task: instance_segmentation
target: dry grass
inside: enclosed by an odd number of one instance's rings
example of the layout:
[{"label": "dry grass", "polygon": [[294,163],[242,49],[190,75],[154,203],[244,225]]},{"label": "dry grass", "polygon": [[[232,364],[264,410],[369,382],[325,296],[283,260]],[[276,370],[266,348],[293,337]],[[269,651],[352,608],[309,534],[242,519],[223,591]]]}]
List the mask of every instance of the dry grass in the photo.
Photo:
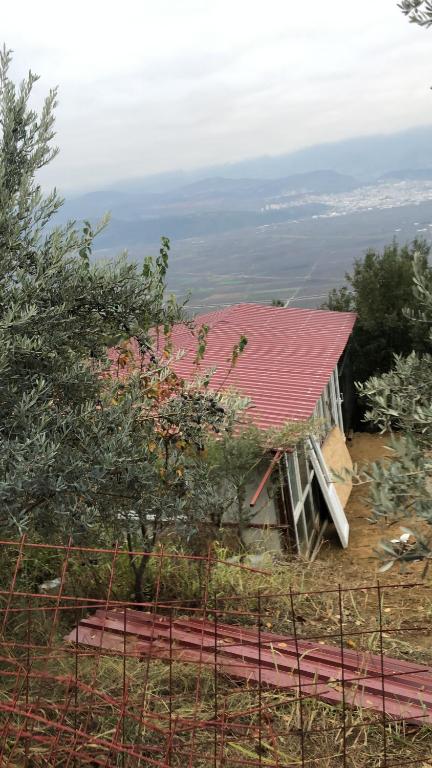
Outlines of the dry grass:
[{"label": "dry grass", "polygon": [[[57,629],[50,659],[44,658],[44,651],[34,652],[31,672],[46,671],[48,679],[35,678],[27,687],[24,675],[17,701],[23,708],[26,699],[33,703],[33,713],[55,723],[90,734],[87,746],[77,746],[87,757],[77,758],[76,765],[92,765],[89,754],[108,766],[136,766],[145,764],[102,745],[100,741],[145,745],[148,757],[176,768],[218,766],[299,766],[303,763],[310,768],[373,768],[383,766],[384,734],[380,715],[358,710],[347,712],[344,729],[342,710],[312,699],[304,701],[301,709],[291,694],[265,690],[260,695],[256,686],[239,683],[212,669],[181,663],[170,665],[154,660],[123,659],[107,653],[97,658],[82,647],[78,655],[61,641],[65,630],[74,624],[74,612],[67,611]],[[331,590],[331,561],[323,559],[311,566],[299,561],[273,563],[268,574],[252,573],[220,563],[212,568],[205,592],[210,618],[216,601],[221,621],[256,626],[259,594],[263,628],[292,635],[293,620],[290,587],[293,593],[296,628],[301,637],[325,637],[325,642],[338,645],[341,621],[338,589]],[[429,632],[410,631],[408,625],[432,626],[432,603],[429,583],[417,588],[382,589],[383,648],[390,655],[432,664]],[[16,738],[18,730],[26,725],[23,716],[2,714],[2,725],[9,724],[3,743],[1,766],[55,766],[72,768],[69,751],[75,739],[43,721],[31,726],[37,737],[51,736],[50,744]],[[373,589],[343,592],[342,623],[346,646],[377,651],[380,645],[378,595]],[[388,762],[425,765],[432,752],[432,730],[386,724],[385,736]],[[186,615],[200,606],[197,593],[202,581],[201,567],[183,560],[177,570],[169,559],[165,570],[158,568],[160,579],[159,601],[190,594],[179,614]],[[15,681],[4,673],[26,662],[26,650],[9,649],[10,665],[4,659],[0,668],[3,677],[0,705],[11,704],[16,694]],[[42,612],[32,617],[32,636],[40,642],[50,633],[50,615]],[[26,638],[25,604],[12,625],[15,637]],[[169,763],[165,762],[169,730],[175,733]],[[127,693],[126,709],[123,717],[121,705],[124,681]],[[215,735],[214,716],[224,722]],[[76,668],[80,684],[77,689],[73,682]],[[347,756],[343,761],[344,742]]]},{"label": "dry grass", "polygon": [[[125,717],[119,730],[119,708],[106,703],[99,694],[79,692],[80,715],[76,718],[72,712],[65,714],[60,705],[65,703],[65,687],[48,685],[37,690],[42,695],[36,711],[66,726],[81,728],[91,734],[88,745],[80,747],[87,756],[76,765],[92,765],[89,754],[111,766],[123,766],[122,755],[100,746],[100,740],[145,744],[148,757],[178,768],[189,765],[200,768],[214,765],[235,768],[244,761],[244,765],[296,766],[302,764],[302,750],[305,765],[315,768],[378,768],[383,765],[383,729],[379,716],[357,710],[347,713],[344,730],[342,710],[314,700],[304,701],[301,712],[298,704],[292,702],[290,696],[274,692],[262,692],[260,703],[256,687],[236,686],[226,677],[192,665],[174,664],[170,674],[167,665],[154,661],[149,666],[130,659],[127,665],[127,683],[128,699]],[[18,743],[12,732],[3,745],[1,766],[58,766],[75,765],[68,762],[71,740],[62,734],[54,747],[30,741],[26,757],[24,739]],[[388,763],[403,761],[427,761],[431,754],[432,730],[387,725],[386,742]],[[95,691],[103,691],[105,697],[119,696],[123,678],[123,665],[120,660],[105,655],[100,659],[95,677],[94,660],[80,658],[80,679],[92,684]],[[174,737],[170,763],[165,763],[170,722]],[[216,706],[219,720],[224,712],[223,725],[214,738],[213,720]],[[70,666],[64,658],[57,666],[56,675],[70,672]],[[125,765],[130,767],[147,764],[127,757]],[[37,726],[35,736],[54,730]],[[0,703],[8,701],[7,691],[3,688]],[[23,723],[17,716],[11,724],[18,728]],[[144,706],[145,715],[141,724],[138,716]],[[215,698],[215,683],[219,692]],[[346,758],[343,762],[344,742]],[[173,686],[169,697],[171,678]],[[197,689],[200,698],[196,704]]]},{"label": "dry grass", "polygon": [[[283,768],[305,765],[309,768],[387,768],[392,765],[432,768],[432,729],[386,723],[384,730],[381,715],[357,709],[343,713],[341,709],[313,699],[303,701],[301,709],[293,694],[267,690],[234,681],[221,672],[191,664],[127,659],[108,653],[96,658],[83,647],[78,654],[64,646],[62,637],[74,625],[75,612],[63,611],[56,630],[51,658],[44,658],[44,650],[33,653],[32,672],[46,671],[48,679],[35,678],[28,686],[24,675],[18,690],[9,670],[29,667],[25,649],[4,647],[1,668],[0,706],[33,702],[33,713],[48,720],[31,724],[33,739],[17,738],[17,730],[29,727],[24,717],[3,712],[0,717],[0,767],[31,768],[53,766],[64,768],[98,764],[130,768],[152,764],[151,759],[176,768],[234,768],[260,766]],[[262,608],[261,627],[291,636],[294,618],[299,636],[339,645],[341,622],[346,647],[379,651],[381,644],[388,655],[432,665],[432,584],[430,578],[412,588],[407,585],[420,578],[421,566],[411,566],[409,572],[378,573],[379,564],[372,550],[379,536],[367,521],[370,511],[362,489],[356,489],[347,510],[352,526],[353,546],[346,552],[325,543],[315,564],[267,560],[267,574],[253,573],[223,564],[215,565],[208,574],[206,564],[170,559],[152,561],[147,576],[149,594],[157,593],[159,606],[166,601],[182,600],[181,616],[200,609],[211,618],[216,604],[223,622],[257,626],[258,594]],[[65,592],[103,598],[110,563],[73,563]],[[354,441],[354,460],[361,463],[385,453],[385,439],[373,435]],[[26,604],[23,600],[22,610],[11,617],[3,640],[27,638]],[[51,614],[42,612],[32,615],[32,639],[43,646],[51,628]],[[120,558],[111,596],[119,600],[129,597],[124,585],[127,561]],[[144,744],[147,757],[140,761],[102,743]],[[85,745],[57,727],[57,723],[89,734]],[[342,593],[342,616],[339,600],[338,584],[352,587]],[[222,560],[232,553],[217,547],[214,553]],[[49,561],[41,563],[44,578],[50,577]],[[168,732],[174,733],[171,751],[167,754]],[[122,691],[125,684],[127,698],[122,712]],[[381,606],[376,586],[378,577],[381,585]],[[74,744],[79,751],[75,759],[70,757]],[[221,723],[215,734],[214,717]],[[81,685],[73,685],[76,671]],[[384,743],[388,760],[384,763]]]}]

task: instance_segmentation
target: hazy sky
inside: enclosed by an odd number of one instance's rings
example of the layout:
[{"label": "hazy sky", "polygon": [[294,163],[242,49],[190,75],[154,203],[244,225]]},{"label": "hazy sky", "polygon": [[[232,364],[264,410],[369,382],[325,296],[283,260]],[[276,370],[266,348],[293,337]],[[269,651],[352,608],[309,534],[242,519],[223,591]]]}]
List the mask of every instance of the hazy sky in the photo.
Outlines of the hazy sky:
[{"label": "hazy sky", "polygon": [[61,154],[46,174],[46,180],[65,189],[108,186],[114,180],[168,170],[234,161],[262,154],[278,154],[318,142],[377,132],[390,132],[416,125],[432,123],[432,33],[409,24],[397,7],[397,0],[151,0],[76,0],[72,3],[52,0],[3,0],[1,11],[2,38],[15,52],[13,74],[19,78],[30,67],[43,77],[36,91],[39,98],[52,84],[60,87],[57,127]]}]

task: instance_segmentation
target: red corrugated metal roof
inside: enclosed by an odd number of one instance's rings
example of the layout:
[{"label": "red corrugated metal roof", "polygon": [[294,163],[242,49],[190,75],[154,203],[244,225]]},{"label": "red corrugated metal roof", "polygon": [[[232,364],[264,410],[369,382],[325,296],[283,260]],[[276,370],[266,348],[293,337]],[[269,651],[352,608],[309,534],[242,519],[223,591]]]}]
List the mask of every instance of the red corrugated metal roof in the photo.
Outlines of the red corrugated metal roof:
[{"label": "red corrugated metal roof", "polygon": [[[196,320],[197,326],[204,324],[210,327],[205,355],[197,370],[196,361],[197,337],[184,325],[175,326],[172,335],[174,351],[184,350],[184,356],[172,366],[177,374],[189,381],[215,367],[211,382],[212,389],[231,388],[250,398],[251,404],[248,412],[253,422],[260,428],[280,427],[291,420],[304,420],[312,416],[317,402],[346,346],[356,319],[355,314],[320,310],[271,307],[255,304],[238,304],[225,309],[199,316]],[[248,343],[233,368],[231,364],[232,352],[242,335],[246,335]],[[111,349],[110,356],[114,363],[119,353]]]},{"label": "red corrugated metal roof", "polygon": [[[212,379],[212,387],[232,387],[251,399],[250,415],[257,426],[264,428],[279,427],[290,420],[303,420],[312,416],[317,402],[346,346],[356,319],[354,314],[321,310],[271,307],[254,304],[239,304],[226,309],[199,316],[196,322],[210,326],[205,356],[199,367],[203,372],[216,366],[216,371]],[[185,356],[173,366],[178,374],[187,379],[196,376],[195,356],[197,340],[187,328],[178,325],[173,332],[174,348],[185,350]],[[249,343],[230,372],[231,352],[242,333],[247,337]]]}]

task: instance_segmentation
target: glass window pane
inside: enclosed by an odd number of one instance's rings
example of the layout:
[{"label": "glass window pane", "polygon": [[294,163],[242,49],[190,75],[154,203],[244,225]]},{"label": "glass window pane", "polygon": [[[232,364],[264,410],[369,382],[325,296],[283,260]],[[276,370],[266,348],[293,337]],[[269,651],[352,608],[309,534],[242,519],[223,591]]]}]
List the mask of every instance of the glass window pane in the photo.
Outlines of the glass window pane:
[{"label": "glass window pane", "polygon": [[289,483],[291,495],[293,512],[297,505],[300,497],[296,472],[295,463],[295,459],[294,454],[287,455],[287,464]]},{"label": "glass window pane", "polygon": [[328,399],[325,392],[323,396],[323,410],[325,429],[329,429],[331,425],[331,417]]},{"label": "glass window pane", "polygon": [[303,448],[298,451],[298,459],[299,469],[301,484],[301,490],[304,491],[309,483],[309,476],[310,472],[308,458],[307,460],[305,449]]},{"label": "glass window pane", "polygon": [[325,416],[324,401],[322,394],[318,402],[317,412],[319,435],[319,440],[321,444],[326,436],[327,427],[326,426],[327,420]]},{"label": "glass window pane", "polygon": [[343,428],[341,408],[341,397],[339,381],[337,369],[335,369],[333,376],[335,394],[336,408],[336,415],[337,423],[343,433]]},{"label": "glass window pane", "polygon": [[331,420],[331,406],[330,391],[329,384],[328,384],[325,389],[324,394],[324,400],[326,416],[326,417],[330,423]]},{"label": "glass window pane", "polygon": [[312,493],[312,490],[309,490],[304,502],[304,507],[306,526],[308,536],[309,540],[313,539],[315,535],[317,535],[319,531],[319,518],[316,510]]},{"label": "glass window pane", "polygon": [[334,380],[333,375],[328,385],[330,393],[331,419],[332,425],[333,426],[337,425],[337,408],[335,391]]},{"label": "glass window pane", "polygon": [[303,555],[307,555],[308,551],[308,540],[306,528],[304,520],[303,509],[298,520],[296,527],[299,545],[299,553]]},{"label": "glass window pane", "polygon": [[318,518],[320,528],[321,526],[321,521],[326,511],[325,503],[323,501],[322,494],[317,480],[314,480],[312,484],[312,491],[315,509],[316,515]]}]

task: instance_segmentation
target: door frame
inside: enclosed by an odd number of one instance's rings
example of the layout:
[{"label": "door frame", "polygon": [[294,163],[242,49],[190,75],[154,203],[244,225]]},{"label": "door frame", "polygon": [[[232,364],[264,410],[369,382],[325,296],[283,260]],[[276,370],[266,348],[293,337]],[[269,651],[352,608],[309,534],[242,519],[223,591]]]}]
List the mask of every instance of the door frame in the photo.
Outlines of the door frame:
[{"label": "door frame", "polygon": [[[313,490],[313,484],[317,481],[315,469],[310,462],[306,443],[302,458],[304,462],[303,473],[306,469],[306,483],[300,471],[299,454],[297,449],[291,452],[285,452],[283,460],[285,483],[288,489],[291,515],[291,537],[294,533],[295,546],[299,555],[310,558],[315,550],[320,537],[324,521],[323,521],[320,508]],[[309,506],[309,512],[306,511]]]},{"label": "door frame", "polygon": [[310,458],[324,498],[327,507],[334,524],[343,548],[347,548],[349,541],[349,524],[343,507],[336,490],[332,477],[329,472],[320,446],[317,440],[312,435],[307,441],[310,453]]}]

